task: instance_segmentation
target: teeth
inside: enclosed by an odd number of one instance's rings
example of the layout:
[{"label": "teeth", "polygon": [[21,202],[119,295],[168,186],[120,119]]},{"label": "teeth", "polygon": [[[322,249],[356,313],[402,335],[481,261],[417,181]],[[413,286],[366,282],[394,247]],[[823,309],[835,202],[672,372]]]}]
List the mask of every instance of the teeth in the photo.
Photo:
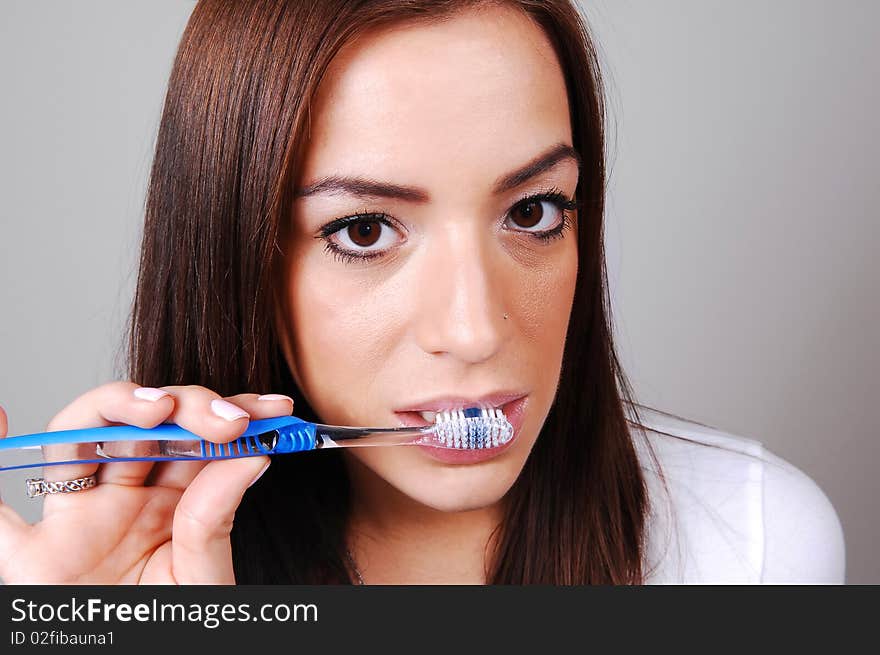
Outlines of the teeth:
[{"label": "teeth", "polygon": [[[463,409],[446,410],[434,413],[434,423],[438,428],[436,432],[436,438],[447,447],[459,449],[479,449],[497,446],[508,441],[511,436],[511,425],[500,408],[481,408],[479,417],[466,417]],[[420,412],[426,420],[428,412]]]},{"label": "teeth", "polygon": [[[447,419],[463,418],[463,411],[460,409],[455,409],[453,410],[445,410],[438,413],[441,414],[440,420]],[[428,411],[422,411],[418,414],[428,423],[434,423],[437,418],[438,412]],[[491,417],[497,416],[501,416],[501,412],[500,408],[483,408],[483,415]]]}]

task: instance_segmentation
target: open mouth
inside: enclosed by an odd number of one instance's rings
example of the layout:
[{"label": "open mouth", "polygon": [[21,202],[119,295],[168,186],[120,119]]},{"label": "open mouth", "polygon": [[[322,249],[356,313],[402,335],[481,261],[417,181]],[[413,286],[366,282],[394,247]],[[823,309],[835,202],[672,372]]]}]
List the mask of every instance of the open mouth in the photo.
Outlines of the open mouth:
[{"label": "open mouth", "polygon": [[[500,409],[513,428],[512,437],[503,444],[473,448],[462,447],[458,448],[450,448],[441,446],[423,445],[417,446],[422,452],[431,458],[442,462],[453,464],[469,464],[487,460],[498,456],[512,446],[516,441],[523,421],[525,408],[528,400],[527,394],[498,405],[495,409]],[[460,408],[479,407],[492,408],[490,404],[475,402],[469,405],[466,401],[450,405],[448,409],[401,411],[395,412],[401,426],[410,427],[425,427],[434,423],[438,413]]]}]

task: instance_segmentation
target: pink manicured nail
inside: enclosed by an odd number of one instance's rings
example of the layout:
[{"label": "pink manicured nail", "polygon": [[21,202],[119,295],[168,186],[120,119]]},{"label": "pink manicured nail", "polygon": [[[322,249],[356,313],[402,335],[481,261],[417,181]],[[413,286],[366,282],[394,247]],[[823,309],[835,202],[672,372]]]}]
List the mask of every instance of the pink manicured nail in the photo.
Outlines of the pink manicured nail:
[{"label": "pink manicured nail", "polygon": [[265,473],[268,468],[270,464],[270,462],[266,462],[266,463],[260,471],[254,478],[248,486],[249,487],[256,483],[260,478]]},{"label": "pink manicured nail", "polygon": [[288,396],[279,394],[265,394],[259,396],[257,400],[288,400],[293,402],[293,399]]},{"label": "pink manicured nail", "polygon": [[211,401],[211,409],[216,415],[229,421],[235,420],[242,418],[249,417],[249,414],[239,407],[222,399],[215,399]]},{"label": "pink manicured nail", "polygon": [[170,394],[158,388],[146,387],[139,387],[134,390],[133,394],[137,398],[154,402]]}]

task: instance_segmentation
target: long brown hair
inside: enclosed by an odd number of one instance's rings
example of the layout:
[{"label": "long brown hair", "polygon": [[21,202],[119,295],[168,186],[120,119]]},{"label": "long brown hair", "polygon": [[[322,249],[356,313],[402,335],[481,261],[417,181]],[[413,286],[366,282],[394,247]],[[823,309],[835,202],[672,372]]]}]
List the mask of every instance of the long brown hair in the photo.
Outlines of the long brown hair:
[{"label": "long brown hair", "polygon": [[[295,415],[320,421],[294,382],[280,349],[277,324],[285,226],[291,215],[291,193],[308,127],[310,103],[325,71],[340,47],[365,30],[398,22],[440,19],[481,0],[201,0],[193,11],[181,41],[168,86],[148,192],[140,268],[129,333],[129,377],[143,385],[200,384],[224,396],[245,392],[283,391],[295,398]],[[505,498],[505,517],[486,571],[489,583],[633,584],[642,583],[648,497],[624,406],[640,424],[632,392],[614,350],[603,244],[603,220],[606,177],[604,92],[596,52],[586,24],[572,0],[506,0],[540,25],[553,44],[567,83],[574,144],[583,161],[577,196],[579,270],[557,397],[523,470]],[[245,496],[234,521],[232,546],[238,583],[350,583],[344,557],[349,498],[349,482],[338,450],[276,459],[264,477]]]}]

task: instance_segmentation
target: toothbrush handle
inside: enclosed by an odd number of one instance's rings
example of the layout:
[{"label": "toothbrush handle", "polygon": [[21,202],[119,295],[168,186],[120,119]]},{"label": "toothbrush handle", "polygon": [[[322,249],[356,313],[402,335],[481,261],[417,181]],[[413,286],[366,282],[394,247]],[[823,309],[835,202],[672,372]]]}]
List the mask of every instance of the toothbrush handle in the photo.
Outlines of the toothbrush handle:
[{"label": "toothbrush handle", "polygon": [[[161,424],[149,429],[128,425],[109,426],[39,433],[9,437],[0,440],[0,451],[28,447],[97,442],[128,441],[201,440],[201,437],[175,424]],[[300,429],[315,425],[293,416],[284,416],[250,421],[240,438],[253,436],[280,429]]]},{"label": "toothbrush handle", "polygon": [[241,437],[227,443],[216,443],[203,439],[191,432],[174,424],[164,424],[148,429],[125,425],[24,435],[0,439],[0,457],[5,453],[11,456],[9,462],[0,462],[0,471],[72,463],[106,463],[110,461],[177,461],[236,458],[306,451],[316,448],[315,425],[292,416],[286,416],[252,421]]}]

